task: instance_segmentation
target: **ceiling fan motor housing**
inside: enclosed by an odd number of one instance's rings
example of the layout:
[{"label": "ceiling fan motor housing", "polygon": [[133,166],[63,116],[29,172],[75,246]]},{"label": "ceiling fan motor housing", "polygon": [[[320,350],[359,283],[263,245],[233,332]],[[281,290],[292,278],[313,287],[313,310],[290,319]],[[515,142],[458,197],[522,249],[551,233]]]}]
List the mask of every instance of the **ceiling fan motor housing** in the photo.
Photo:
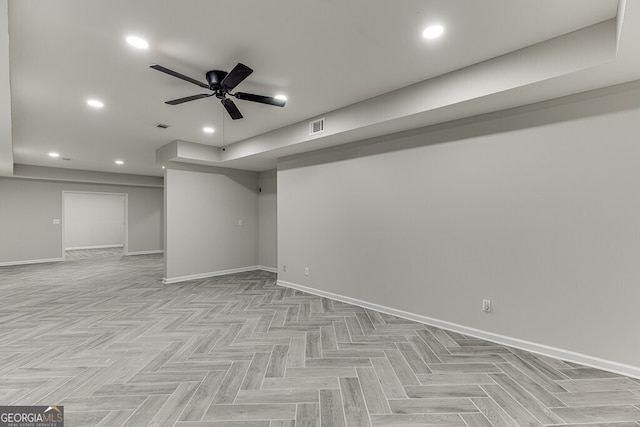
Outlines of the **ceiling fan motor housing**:
[{"label": "ceiling fan motor housing", "polygon": [[223,88],[221,84],[222,80],[226,77],[228,73],[224,71],[217,70],[213,70],[206,73],[206,79],[211,89],[215,91]]}]

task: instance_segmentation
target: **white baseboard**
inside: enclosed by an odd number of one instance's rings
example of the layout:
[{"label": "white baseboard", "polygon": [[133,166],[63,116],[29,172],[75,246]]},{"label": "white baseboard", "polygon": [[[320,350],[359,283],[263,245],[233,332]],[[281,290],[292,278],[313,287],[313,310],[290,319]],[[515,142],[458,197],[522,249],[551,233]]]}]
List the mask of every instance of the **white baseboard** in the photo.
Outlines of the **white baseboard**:
[{"label": "white baseboard", "polygon": [[64,249],[66,250],[75,250],[96,249],[117,248],[122,248],[125,246],[122,244],[117,244],[115,245],[102,245],[92,246],[72,247],[68,247]]},{"label": "white baseboard", "polygon": [[164,253],[164,250],[151,250],[147,251],[143,251],[129,252],[124,255],[126,256],[144,255],[153,254],[160,254]]},{"label": "white baseboard", "polygon": [[21,265],[42,263],[59,262],[64,261],[64,259],[60,257],[60,258],[41,259],[29,260],[16,261],[4,262],[0,262],[0,267],[5,266]]},{"label": "white baseboard", "polygon": [[197,274],[170,278],[163,278],[163,284],[169,284],[181,282],[191,280],[195,280],[205,278],[225,275],[238,273],[257,270],[260,268],[257,266],[248,266],[250,267],[245,267],[218,271],[214,272],[210,272]]},{"label": "white baseboard", "polygon": [[257,265],[257,269],[274,273],[278,273],[278,272],[277,268],[264,266],[259,265],[258,267]]},{"label": "white baseboard", "polygon": [[620,363],[541,344],[493,333],[408,312],[325,291],[320,290],[289,282],[278,280],[277,284],[281,286],[291,288],[319,296],[343,302],[425,324],[475,337],[538,354],[579,364],[623,375],[640,379],[640,367]]}]

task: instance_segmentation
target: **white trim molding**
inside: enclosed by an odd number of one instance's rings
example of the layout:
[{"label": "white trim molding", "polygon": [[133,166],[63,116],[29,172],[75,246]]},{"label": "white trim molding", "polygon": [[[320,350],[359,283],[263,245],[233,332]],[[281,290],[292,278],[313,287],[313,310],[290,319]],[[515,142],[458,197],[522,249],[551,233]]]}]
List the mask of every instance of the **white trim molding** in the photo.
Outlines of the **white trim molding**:
[{"label": "white trim molding", "polygon": [[26,260],[18,261],[0,262],[0,267],[18,265],[35,264],[43,263],[60,262],[65,260],[61,257],[58,258],[42,259]]},{"label": "white trim molding", "polygon": [[105,245],[91,246],[75,247],[71,247],[65,248],[65,251],[74,250],[98,249],[115,248],[122,248],[125,246],[122,244],[115,244],[113,245]]},{"label": "white trim molding", "polygon": [[276,267],[271,267],[263,266],[259,265],[258,267],[257,265],[257,269],[265,271],[274,273],[278,273],[278,271]]},{"label": "white trim molding", "polygon": [[163,254],[164,252],[165,251],[161,249],[159,250],[153,250],[143,251],[129,252],[124,255],[126,256],[147,255],[152,254]]},{"label": "white trim molding", "polygon": [[171,284],[185,281],[194,280],[205,278],[225,275],[238,273],[259,270],[259,266],[248,266],[250,267],[245,267],[218,271],[214,272],[201,273],[192,275],[182,276],[170,278],[163,278],[162,280],[163,284]]},{"label": "white trim molding", "polygon": [[541,344],[489,332],[400,310],[337,294],[312,288],[294,283],[278,280],[277,285],[298,290],[311,294],[373,310],[421,323],[460,333],[493,342],[561,360],[572,362],[622,375],[640,379],[640,367],[620,363]]}]

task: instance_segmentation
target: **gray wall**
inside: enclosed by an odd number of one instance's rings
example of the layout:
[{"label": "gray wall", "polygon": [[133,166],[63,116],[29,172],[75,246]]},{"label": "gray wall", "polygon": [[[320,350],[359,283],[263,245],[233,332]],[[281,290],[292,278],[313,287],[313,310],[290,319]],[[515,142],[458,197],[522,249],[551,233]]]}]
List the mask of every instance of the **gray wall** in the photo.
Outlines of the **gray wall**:
[{"label": "gray wall", "polygon": [[[448,322],[640,368],[640,341],[638,337],[640,289],[640,145],[637,138],[640,119],[640,90],[636,88],[613,88],[450,124],[282,160],[278,167],[278,261],[282,280]],[[481,311],[482,298],[492,299],[494,312],[488,315]],[[310,276],[304,276],[304,267],[310,268]]]},{"label": "gray wall", "polygon": [[205,275],[227,270],[256,266],[258,259],[258,173],[226,169],[201,167],[194,165],[183,165],[184,170],[172,169],[179,166],[168,167],[165,173],[166,233],[166,269],[165,278],[169,280],[197,275]]},{"label": "gray wall", "polygon": [[53,224],[53,219],[62,219],[62,191],[79,191],[127,193],[129,198],[129,237],[128,248],[129,252],[153,251],[163,249],[162,225],[163,201],[161,188],[119,186],[7,178],[0,178],[0,263],[17,262],[46,259],[62,258],[62,226]]},{"label": "gray wall", "polygon": [[125,238],[125,195],[102,193],[76,193],[66,192],[64,196],[64,219],[63,223],[64,235],[64,245],[66,249],[81,248],[124,246]]},{"label": "gray wall", "polygon": [[277,269],[277,179],[276,170],[260,172],[258,179],[258,185],[261,190],[258,196],[259,237],[258,238],[258,265],[265,267]]}]

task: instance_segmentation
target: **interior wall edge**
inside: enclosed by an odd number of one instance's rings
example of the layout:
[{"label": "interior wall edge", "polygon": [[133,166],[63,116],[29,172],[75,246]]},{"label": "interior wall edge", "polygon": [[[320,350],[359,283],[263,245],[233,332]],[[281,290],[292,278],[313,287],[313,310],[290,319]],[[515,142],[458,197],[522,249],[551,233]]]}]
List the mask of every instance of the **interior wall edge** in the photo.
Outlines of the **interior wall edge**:
[{"label": "interior wall edge", "polygon": [[81,183],[97,185],[111,185],[141,187],[155,187],[160,188],[164,186],[164,178],[160,176],[137,175],[98,171],[91,171],[75,169],[49,167],[19,164],[15,164],[13,176],[7,178],[53,182],[66,182]]},{"label": "interior wall edge", "polygon": [[58,258],[41,259],[21,260],[5,262],[0,262],[0,267],[9,266],[21,265],[36,264],[46,263],[59,262],[64,261],[64,259],[60,257]]},{"label": "interior wall edge", "polygon": [[111,245],[99,245],[87,246],[69,247],[65,247],[65,250],[77,250],[96,249],[117,248],[124,248],[124,244],[113,244]]},{"label": "interior wall edge", "polygon": [[235,171],[206,172],[171,168],[167,166],[166,171],[165,201],[166,235],[165,259],[166,265],[165,279],[186,278],[239,268],[258,265],[257,255],[258,225],[258,176],[257,172]]},{"label": "interior wall edge", "polygon": [[163,250],[150,250],[146,251],[142,251],[128,252],[124,255],[127,256],[148,255],[153,254],[164,254],[165,251]]},{"label": "interior wall edge", "polygon": [[[551,347],[538,349],[545,354],[559,347],[562,357],[580,359],[563,349],[594,358],[580,361],[598,366],[598,359],[639,367],[640,341],[627,338],[636,334],[639,266],[634,256],[640,248],[637,235],[640,204],[637,194],[640,148],[637,142],[637,124],[640,119],[640,106],[637,88],[626,93],[615,88],[520,114],[421,134],[404,134],[402,138],[360,142],[348,148],[313,152],[307,157],[278,163],[278,257],[281,279],[462,325]],[[493,315],[485,315],[480,308],[483,299],[493,300]]]},{"label": "interior wall edge", "polygon": [[164,277],[162,280],[163,284],[171,284],[188,281],[225,275],[234,274],[258,270],[261,270],[260,266],[255,265],[253,266],[243,267],[216,271],[183,276],[171,277]]},{"label": "interior wall edge", "polygon": [[196,172],[211,174],[220,174],[230,176],[236,175],[251,176],[258,177],[259,172],[241,169],[231,168],[220,166],[211,165],[195,163],[191,163],[178,161],[172,161],[166,164],[166,170],[174,170]]},{"label": "interior wall edge", "polygon": [[568,350],[537,343],[478,329],[409,312],[322,290],[278,279],[277,285],[297,290],[318,296],[373,310],[405,319],[451,331],[474,337],[552,358],[579,364],[634,378],[640,379],[640,366],[634,366],[579,353]]},{"label": "interior wall edge", "polygon": [[[516,107],[420,127],[370,138],[366,138],[345,144],[323,148],[309,152],[279,157],[277,165],[277,171],[371,155],[387,153],[419,147],[447,143],[476,137],[508,132],[619,112],[640,107],[640,79],[615,85]],[[410,138],[416,136],[428,136],[429,140],[416,142]],[[592,102],[596,100],[605,100],[615,98],[615,102]],[[546,111],[553,111],[553,114],[545,114]]]}]

